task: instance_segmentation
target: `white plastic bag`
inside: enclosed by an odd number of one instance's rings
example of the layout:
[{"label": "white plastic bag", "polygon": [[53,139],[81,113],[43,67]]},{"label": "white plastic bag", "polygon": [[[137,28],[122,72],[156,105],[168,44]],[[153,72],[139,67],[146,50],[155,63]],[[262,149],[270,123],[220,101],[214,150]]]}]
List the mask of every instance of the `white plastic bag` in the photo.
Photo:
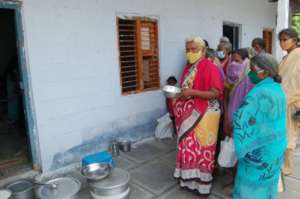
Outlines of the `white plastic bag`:
[{"label": "white plastic bag", "polygon": [[172,138],[174,130],[173,124],[171,119],[169,115],[169,113],[168,113],[161,117],[162,118],[157,119],[158,124],[155,131],[155,136],[160,139],[167,138]]},{"label": "white plastic bag", "polygon": [[281,193],[285,191],[286,189],[285,181],[282,171],[280,173],[278,185],[278,192]]},{"label": "white plastic bag", "polygon": [[220,153],[218,157],[218,164],[222,167],[226,168],[230,168],[234,167],[237,161],[236,155],[235,152],[234,144],[233,139],[229,137],[225,137],[225,140],[221,141],[221,148]]}]

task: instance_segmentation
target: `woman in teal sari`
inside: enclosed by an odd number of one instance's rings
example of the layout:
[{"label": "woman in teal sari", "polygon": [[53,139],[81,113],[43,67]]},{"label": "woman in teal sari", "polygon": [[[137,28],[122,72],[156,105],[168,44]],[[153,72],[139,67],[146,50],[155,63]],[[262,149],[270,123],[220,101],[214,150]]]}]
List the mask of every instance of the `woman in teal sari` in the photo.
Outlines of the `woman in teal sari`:
[{"label": "woman in teal sari", "polygon": [[286,100],[285,95],[280,85],[281,79],[277,72],[277,62],[270,54],[263,53],[253,57],[250,61],[251,66],[251,70],[248,75],[251,81],[255,86],[246,96],[240,108],[235,112],[233,120],[234,124],[233,135],[236,153],[238,160],[238,169],[235,181],[233,199],[275,199],[277,194],[277,186],[280,173],[287,144],[286,131]]}]

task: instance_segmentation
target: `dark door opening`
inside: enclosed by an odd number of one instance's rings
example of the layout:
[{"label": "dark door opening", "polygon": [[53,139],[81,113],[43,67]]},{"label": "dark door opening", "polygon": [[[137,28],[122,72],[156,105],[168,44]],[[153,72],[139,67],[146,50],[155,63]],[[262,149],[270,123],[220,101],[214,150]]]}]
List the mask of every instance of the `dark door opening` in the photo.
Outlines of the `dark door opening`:
[{"label": "dark door opening", "polygon": [[14,175],[19,171],[23,171],[31,168],[30,146],[27,132],[26,131],[27,124],[25,118],[23,99],[23,93],[20,66],[18,57],[17,36],[16,32],[15,11],[11,9],[0,9],[0,178]]},{"label": "dark door opening", "polygon": [[228,37],[232,45],[233,50],[237,50],[238,49],[240,45],[239,43],[240,39],[240,34],[239,36],[240,31],[239,29],[239,25],[229,24],[223,24],[223,36],[224,36]]}]

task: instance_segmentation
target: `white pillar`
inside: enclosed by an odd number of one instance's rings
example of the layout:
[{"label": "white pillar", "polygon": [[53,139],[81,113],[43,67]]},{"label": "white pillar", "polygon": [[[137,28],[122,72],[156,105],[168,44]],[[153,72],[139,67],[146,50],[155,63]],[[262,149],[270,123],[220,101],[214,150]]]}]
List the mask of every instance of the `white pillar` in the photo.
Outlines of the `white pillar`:
[{"label": "white pillar", "polygon": [[289,13],[290,9],[289,1],[291,0],[278,0],[277,7],[277,23],[275,39],[276,41],[276,58],[280,61],[282,58],[284,54],[279,44],[278,35],[278,34],[281,30],[289,27]]}]

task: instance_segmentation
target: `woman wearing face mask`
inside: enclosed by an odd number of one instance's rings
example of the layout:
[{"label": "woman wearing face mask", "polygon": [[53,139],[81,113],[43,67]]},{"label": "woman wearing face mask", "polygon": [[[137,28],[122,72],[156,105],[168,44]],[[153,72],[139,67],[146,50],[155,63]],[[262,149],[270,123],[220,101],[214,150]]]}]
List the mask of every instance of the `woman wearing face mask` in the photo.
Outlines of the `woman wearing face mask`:
[{"label": "woman wearing face mask", "polygon": [[225,87],[227,91],[225,95],[227,95],[227,99],[228,103],[227,103],[224,123],[224,131],[226,135],[231,136],[232,132],[232,116],[233,112],[237,109],[236,104],[238,99],[235,90],[236,87],[244,76],[243,75],[244,71],[245,71],[249,61],[248,56],[248,49],[238,49],[238,50],[232,53],[231,63],[229,64],[227,72],[227,78],[225,83]]},{"label": "woman wearing face mask", "polygon": [[235,84],[239,82],[242,77],[242,73],[243,73],[248,63],[248,53],[247,49],[239,49],[235,51],[234,51],[231,56],[231,61],[228,66],[227,69],[227,76],[226,80],[227,82],[228,88],[232,88]]},{"label": "woman wearing face mask", "polygon": [[[232,89],[230,95],[230,99],[228,103],[228,107],[227,116],[226,121],[225,119],[224,131],[227,136],[232,136],[232,116],[234,112],[238,109],[247,93],[253,88],[254,84],[250,81],[249,76],[250,68],[249,63],[248,63],[238,83],[236,83],[234,87]],[[248,48],[248,54],[249,58],[251,58],[258,54],[266,52],[265,51],[265,44],[262,38],[256,38],[252,40],[252,48]]]},{"label": "woman wearing face mask", "polygon": [[281,79],[277,72],[276,68],[278,64],[273,56],[264,52],[251,58],[250,62],[251,71],[249,75],[251,82],[256,85],[247,95],[239,109],[234,114],[233,123],[234,121],[233,136],[236,154],[238,159],[238,169],[235,180],[233,199],[276,199],[278,181],[287,143],[286,132],[286,98],[283,90],[280,85]]},{"label": "woman wearing face mask", "polygon": [[217,66],[215,65],[205,57],[205,43],[200,37],[195,37],[186,40],[186,56],[188,63],[183,73],[180,83],[182,90],[182,96],[176,99],[173,106],[176,126],[178,137],[178,152],[176,158],[176,167],[174,175],[179,180],[180,186],[196,191],[200,194],[205,195],[210,194],[212,182],[212,173],[214,168],[215,152],[220,115],[220,109],[218,99],[222,98],[223,84]]},{"label": "woman wearing face mask", "polygon": [[227,69],[228,65],[230,62],[230,55],[232,50],[232,46],[230,42],[222,42],[218,45],[218,49],[217,53],[218,57],[221,62],[223,70],[225,74],[226,76],[227,74]]},{"label": "woman wearing face mask", "polygon": [[217,57],[217,53],[214,49],[210,48],[207,48],[206,51],[206,58],[216,65],[219,70],[221,77],[221,79],[224,83],[225,77],[225,75],[223,69],[221,65],[221,63]]},{"label": "woman wearing face mask", "polygon": [[284,29],[279,33],[279,37],[281,48],[288,53],[283,59],[279,67],[279,72],[282,77],[282,86],[286,94],[287,98],[287,109],[288,145],[287,152],[286,150],[283,172],[286,176],[292,174],[294,165],[293,164],[293,157],[296,146],[297,140],[299,133],[299,128],[297,124],[298,123],[293,120],[292,116],[295,111],[300,108],[300,55],[300,49],[298,46],[298,33],[293,29]]}]

